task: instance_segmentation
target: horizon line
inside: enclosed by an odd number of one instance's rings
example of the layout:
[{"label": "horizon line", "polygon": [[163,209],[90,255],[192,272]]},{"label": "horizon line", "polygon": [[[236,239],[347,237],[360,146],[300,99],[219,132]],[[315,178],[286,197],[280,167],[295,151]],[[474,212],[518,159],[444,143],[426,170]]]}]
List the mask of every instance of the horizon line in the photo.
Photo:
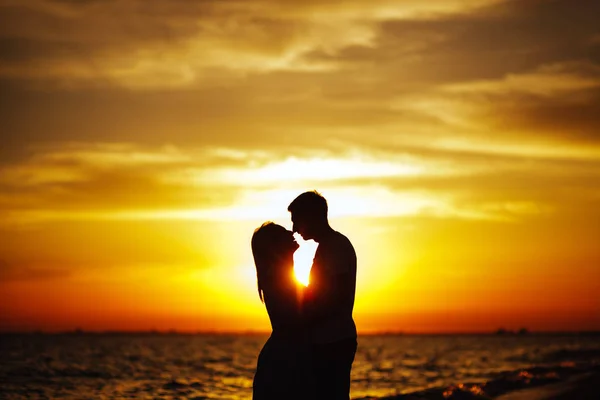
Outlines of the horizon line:
[{"label": "horizon line", "polygon": [[[161,330],[156,329],[136,330],[88,330],[77,328],[74,329],[55,331],[45,331],[40,329],[19,331],[19,330],[0,330],[0,335],[111,335],[180,335],[184,336],[221,335],[270,335],[272,331],[256,330],[199,330],[195,331],[171,329]],[[467,336],[469,335],[474,336],[479,335],[486,336],[515,336],[538,335],[600,335],[600,330],[546,330],[532,331],[525,328],[514,330],[500,328],[493,331],[443,331],[431,332],[383,330],[379,331],[370,331],[358,332],[358,336]]]}]

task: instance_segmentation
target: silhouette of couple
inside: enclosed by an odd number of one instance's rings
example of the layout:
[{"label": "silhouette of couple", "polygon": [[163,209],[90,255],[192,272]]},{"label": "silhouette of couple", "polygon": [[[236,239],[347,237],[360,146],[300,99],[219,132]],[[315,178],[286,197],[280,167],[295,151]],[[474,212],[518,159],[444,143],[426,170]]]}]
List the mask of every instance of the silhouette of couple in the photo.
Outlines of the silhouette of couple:
[{"label": "silhouette of couple", "polygon": [[259,354],[253,386],[253,400],[276,399],[280,400],[305,399],[349,400],[350,374],[357,347],[357,334],[352,315],[355,294],[357,262],[355,250],[347,237],[331,228],[327,217],[328,207],[325,198],[315,191],[300,194],[288,207],[293,224],[293,231],[298,233],[306,240],[313,239],[318,245],[309,277],[309,286],[305,287],[294,280],[293,255],[298,247],[292,232],[271,222],[265,223],[254,232],[251,243],[257,274],[258,290],[261,301],[265,303],[272,327],[272,333]]}]

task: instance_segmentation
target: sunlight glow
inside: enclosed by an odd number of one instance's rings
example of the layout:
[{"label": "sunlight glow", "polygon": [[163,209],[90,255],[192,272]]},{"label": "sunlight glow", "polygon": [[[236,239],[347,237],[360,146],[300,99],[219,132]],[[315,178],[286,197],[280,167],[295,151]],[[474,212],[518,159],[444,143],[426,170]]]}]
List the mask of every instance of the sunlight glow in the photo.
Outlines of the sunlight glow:
[{"label": "sunlight glow", "polygon": [[[253,220],[289,220],[289,215],[286,206],[298,193],[297,189],[276,189],[249,192],[242,194],[236,204],[223,207],[212,207],[188,209],[182,209],[96,210],[87,210],[83,211],[58,209],[52,210],[21,210],[5,213],[5,220],[14,223],[28,223],[53,220],[72,221],[94,220],[101,221],[185,220],[226,221]],[[425,214],[429,215],[474,218],[486,218],[485,213],[480,210],[460,210],[454,209],[450,198],[439,195],[434,197],[428,193],[394,192],[382,187],[373,187],[366,191],[354,186],[342,187],[324,186],[320,192],[327,197],[331,212],[329,214],[331,218],[350,217],[402,216]]]},{"label": "sunlight glow", "polygon": [[292,157],[283,161],[271,163],[261,166],[243,169],[237,168],[221,168],[217,170],[204,170],[196,178],[197,183],[204,183],[213,181],[252,184],[279,183],[283,180],[292,181],[332,181],[340,179],[380,177],[409,176],[418,176],[425,172],[423,166],[403,161],[393,160],[387,161],[358,159],[323,159],[319,158],[301,159]]},{"label": "sunlight glow", "polygon": [[300,246],[294,254],[294,271],[296,280],[306,286],[309,286],[309,276],[316,250],[317,250],[318,244],[312,240],[307,241],[302,239],[300,235],[296,233],[295,236],[296,240]]}]

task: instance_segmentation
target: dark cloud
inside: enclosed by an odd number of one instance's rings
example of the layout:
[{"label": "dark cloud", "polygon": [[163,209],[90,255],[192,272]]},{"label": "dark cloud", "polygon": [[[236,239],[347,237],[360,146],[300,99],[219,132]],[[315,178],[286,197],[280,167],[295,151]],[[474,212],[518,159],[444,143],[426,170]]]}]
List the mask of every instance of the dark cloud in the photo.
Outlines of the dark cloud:
[{"label": "dark cloud", "polygon": [[[369,99],[353,85],[338,88],[324,84],[327,95],[344,101],[350,96],[357,96],[356,103],[341,107],[326,100],[310,97],[310,81],[305,77],[286,74],[291,83],[283,84],[279,88],[265,78],[250,81],[240,87],[219,87],[196,90],[137,92],[122,90],[68,91],[64,90],[46,91],[9,89],[0,96],[5,116],[3,127],[8,135],[7,146],[16,150],[37,143],[58,143],[66,141],[89,142],[139,142],[152,145],[171,143],[191,146],[212,145],[253,149],[280,149],[296,154],[304,148],[312,149],[330,146],[328,138],[339,136],[345,138],[338,132],[344,128],[374,130],[378,126],[401,121],[406,122],[438,124],[434,117],[417,115],[413,113],[382,108]],[[360,101],[360,96],[372,103],[364,105]],[[286,95],[299,95],[286,101]],[[322,131],[327,131],[328,135],[324,137]]]},{"label": "dark cloud", "polygon": [[91,49],[108,47],[107,46],[126,47],[152,41],[169,42],[190,36],[198,31],[197,17],[208,16],[210,12],[210,2],[155,2],[124,1],[120,2],[111,1],[105,2],[73,2],[60,8],[51,5],[58,2],[33,2],[29,1],[2,7],[0,34],[4,37],[28,38],[46,41],[61,40],[72,43],[88,43]]},{"label": "dark cloud", "polygon": [[586,92],[586,103],[574,103],[567,98],[542,99],[531,96],[513,96],[508,102],[506,98],[490,102],[490,106],[481,117],[488,121],[489,126],[507,133],[521,134],[526,131],[529,136],[553,137],[562,139],[566,141],[596,144],[600,142],[600,96],[600,89]]},{"label": "dark cloud", "polygon": [[[21,6],[3,7],[1,14],[0,56],[7,62],[35,61],[42,64],[53,59],[91,63],[129,53],[154,49],[168,51],[181,47],[185,53],[188,39],[204,43],[208,54],[215,49],[243,52],[249,50],[280,55],[297,40],[307,40],[306,60],[338,62],[359,67],[363,73],[384,73],[382,78],[405,84],[416,81],[429,84],[433,83],[498,77],[511,72],[525,71],[541,64],[577,59],[597,59],[599,49],[592,44],[592,38],[598,35],[600,22],[597,1],[585,0],[576,7],[566,0],[545,1],[526,0],[503,2],[465,12],[383,21],[356,21],[374,27],[378,33],[371,45],[350,44],[346,47],[334,48],[326,45],[329,38],[309,39],[311,28],[317,24],[306,15],[299,14],[292,18],[277,10],[311,8],[315,5],[285,4],[278,2],[156,2],[125,1],[121,2],[66,2],[61,13],[52,11],[47,2],[45,7]],[[332,17],[343,11],[333,1]],[[378,4],[360,6],[367,11]]]},{"label": "dark cloud", "polygon": [[[138,67],[136,55],[150,59],[154,62],[169,61],[175,57],[181,58],[182,62],[203,63],[203,58],[211,59],[211,52],[227,51],[240,53],[253,52],[280,55],[302,31],[302,24],[295,20],[271,17],[267,14],[258,13],[238,2],[199,1],[195,2],[181,1],[168,2],[131,0],[119,2],[27,2],[0,7],[0,60],[3,64],[0,74],[13,78],[24,78],[40,82],[65,85],[65,81],[87,87],[94,86],[98,80],[109,80],[103,84],[118,85],[123,83],[111,81],[115,72]],[[186,61],[185,54],[191,55]]]},{"label": "dark cloud", "polygon": [[2,37],[0,40],[0,59],[5,65],[8,63],[23,63],[41,60],[81,57],[79,56],[90,57],[90,48],[82,44],[80,45],[67,42],[46,42],[29,38]]},{"label": "dark cloud", "polygon": [[[468,13],[459,13],[426,18],[389,20],[380,24],[378,34],[372,45],[354,45],[335,51],[313,50],[305,55],[310,61],[338,63],[345,67],[338,74],[353,85],[346,85],[346,101],[359,98],[368,99],[381,106],[395,97],[399,99],[421,93],[423,99],[436,95],[437,88],[450,84],[486,81],[502,83],[507,77],[539,73],[546,66],[560,66],[573,77],[598,82],[595,88],[564,87],[556,93],[542,96],[528,91],[529,82],[524,81],[518,91],[495,93],[474,90],[468,94],[443,95],[446,100],[470,105],[474,112],[462,116],[480,127],[474,132],[468,132],[458,126],[447,126],[448,136],[457,135],[485,136],[490,131],[502,131],[507,139],[517,135],[532,138],[545,136],[568,141],[597,143],[600,126],[596,110],[600,108],[598,101],[600,47],[593,40],[600,31],[600,6],[595,1],[585,1],[576,7],[570,2],[563,0],[551,1],[511,1],[480,8]],[[344,101],[344,95],[336,97],[337,87],[324,84],[323,95],[332,101]],[[406,130],[406,116],[399,112],[397,120],[400,132]],[[438,111],[432,106],[429,117],[434,118]],[[416,116],[415,111],[408,108],[407,113]],[[541,81],[538,86],[550,83]],[[556,80],[565,79],[557,75]],[[449,110],[459,115],[459,111]]]},{"label": "dark cloud", "polygon": [[[466,11],[378,21],[365,16],[347,23],[363,24],[377,34],[369,41],[336,46],[327,45],[329,37],[309,36],[316,22],[300,9],[330,8],[331,24],[336,24],[335,13],[344,11],[341,2],[305,5],[276,2],[201,1],[197,2],[33,2],[3,7],[0,11],[4,24],[0,24],[0,58],[24,75],[10,75],[0,82],[0,117],[5,138],[0,153],[2,163],[28,156],[28,148],[35,143],[88,142],[125,142],[198,146],[210,145],[257,149],[274,149],[291,154],[323,148],[336,149],[336,143],[360,146],[377,142],[389,145],[418,134],[428,138],[462,135],[485,137],[495,129],[506,131],[512,141],[517,134],[536,137],[547,135],[566,141],[596,142],[598,93],[590,88],[581,102],[572,103],[572,93],[555,97],[516,93],[439,94],[439,88],[448,84],[503,79],[509,75],[535,73],[541,66],[576,62],[597,66],[600,46],[591,39],[599,35],[597,2],[586,0],[576,7],[565,0],[547,1],[505,1]],[[191,37],[205,51],[227,51],[227,63],[200,68],[189,86],[164,88],[154,87],[119,88],[122,83],[105,74],[103,61],[151,50],[154,61],[169,60],[172,51],[183,51],[183,61],[204,60],[204,53],[185,53]],[[470,132],[443,119],[434,106],[420,110],[410,107],[414,95],[425,99],[430,95],[467,103],[477,109],[468,117],[479,125],[476,132]],[[331,69],[315,70],[246,70],[244,54],[277,56],[297,42],[302,44],[295,56],[309,66],[323,63]],[[34,75],[47,66],[61,70],[75,64],[83,76],[48,75],[45,79],[65,84],[56,86],[41,84]],[[598,79],[583,68],[570,71],[580,78]],[[352,7],[374,7],[378,4],[353,3]],[[82,87],[72,83],[78,79],[86,81]],[[128,60],[121,67],[131,67]]]},{"label": "dark cloud", "polygon": [[36,281],[59,280],[69,277],[71,273],[68,269],[35,267],[23,266],[18,266],[10,264],[6,261],[0,259],[0,283],[19,281]]},{"label": "dark cloud", "polygon": [[380,24],[379,33],[373,46],[350,46],[334,54],[315,51],[311,57],[335,60],[363,66],[367,69],[395,72],[395,77],[401,81],[410,81],[414,79],[430,84],[502,77],[506,74],[526,71],[543,64],[561,62],[566,60],[593,59],[598,55],[598,48],[591,44],[591,39],[600,32],[600,7],[596,1],[588,0],[578,3],[577,7],[567,0],[542,1],[536,0],[503,2],[463,14],[459,13],[423,19],[407,19],[389,20]]},{"label": "dark cloud", "polygon": [[[210,170],[221,167],[240,168],[261,162],[261,156],[255,156],[251,159],[242,155],[237,158],[226,153],[188,152],[170,148],[162,148],[147,150],[125,145],[111,147],[104,146],[67,145],[63,148],[49,147],[38,149],[28,160],[7,164],[0,171],[0,209],[7,211],[42,210],[52,204],[53,210],[63,210],[160,209],[192,209],[200,207],[225,206],[234,202],[241,188],[235,185],[211,180]],[[137,155],[144,160],[130,163],[128,159]]]}]

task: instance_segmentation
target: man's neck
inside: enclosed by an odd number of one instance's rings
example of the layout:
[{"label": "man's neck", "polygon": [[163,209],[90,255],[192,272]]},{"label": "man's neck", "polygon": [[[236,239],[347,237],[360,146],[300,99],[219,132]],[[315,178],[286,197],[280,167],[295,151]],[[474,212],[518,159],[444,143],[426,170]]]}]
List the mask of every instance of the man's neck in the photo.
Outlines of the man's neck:
[{"label": "man's neck", "polygon": [[334,232],[333,227],[332,229],[328,223],[321,228],[317,230],[314,236],[313,240],[318,243],[325,239],[329,236]]}]

